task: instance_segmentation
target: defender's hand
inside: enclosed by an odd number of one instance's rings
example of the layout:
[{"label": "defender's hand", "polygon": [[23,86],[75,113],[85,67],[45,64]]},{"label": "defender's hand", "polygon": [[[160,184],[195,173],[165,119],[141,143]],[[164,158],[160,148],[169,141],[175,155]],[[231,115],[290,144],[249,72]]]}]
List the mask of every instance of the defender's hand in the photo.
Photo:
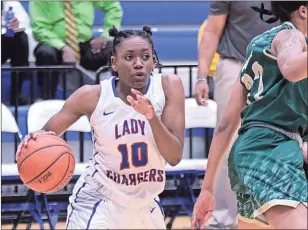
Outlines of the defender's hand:
[{"label": "defender's hand", "polygon": [[192,229],[203,229],[204,224],[206,223],[211,216],[215,206],[214,201],[214,197],[210,191],[206,190],[205,191],[201,191],[201,192],[196,203],[195,202],[194,208],[191,226]]}]

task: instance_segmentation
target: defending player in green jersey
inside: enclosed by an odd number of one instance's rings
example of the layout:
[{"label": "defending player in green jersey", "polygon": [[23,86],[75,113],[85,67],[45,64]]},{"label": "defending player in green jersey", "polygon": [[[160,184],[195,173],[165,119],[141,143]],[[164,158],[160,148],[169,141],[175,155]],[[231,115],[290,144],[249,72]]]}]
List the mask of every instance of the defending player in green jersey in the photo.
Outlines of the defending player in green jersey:
[{"label": "defending player in green jersey", "polygon": [[246,58],[238,81],[234,86],[233,92],[224,116],[215,133],[211,147],[204,181],[200,195],[194,209],[192,228],[204,223],[210,216],[214,209],[213,190],[217,170],[223,154],[227,149],[241,119],[242,120],[237,139],[233,145],[229,157],[229,176],[231,186],[237,197],[239,217],[249,222],[256,221],[270,226],[275,229],[307,229],[307,182],[303,168],[304,162],[304,153],[303,142],[308,141],[308,100],[307,45],[305,37],[307,37],[307,21],[308,15],[307,2],[300,2],[296,1],[282,2],[271,2],[273,14],[279,18],[282,24],[254,38],[247,48]]}]

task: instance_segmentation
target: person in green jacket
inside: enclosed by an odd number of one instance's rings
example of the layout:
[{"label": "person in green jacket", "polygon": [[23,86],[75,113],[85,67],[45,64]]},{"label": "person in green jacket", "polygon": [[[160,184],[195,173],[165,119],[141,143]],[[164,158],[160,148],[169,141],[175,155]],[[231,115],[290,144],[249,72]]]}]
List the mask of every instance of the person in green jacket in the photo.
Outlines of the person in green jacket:
[{"label": "person in green jacket", "polygon": [[[103,65],[107,65],[107,61],[112,48],[112,43],[109,36],[108,31],[113,25],[120,30],[123,13],[120,3],[116,1],[62,1],[52,1],[48,2],[44,1],[31,1],[29,4],[29,11],[34,38],[40,43],[35,47],[34,53],[36,60],[36,65],[42,66],[43,65],[79,64],[88,70],[95,71]],[[59,74],[56,73],[51,75],[53,80],[49,83],[47,76],[38,76],[38,83],[41,88],[41,99],[55,98],[56,89],[57,87]],[[104,12],[104,29],[101,36],[93,38],[92,31],[96,7]],[[47,89],[52,92],[49,92],[43,87],[48,83]],[[45,73],[39,73],[39,75],[43,75]]]}]

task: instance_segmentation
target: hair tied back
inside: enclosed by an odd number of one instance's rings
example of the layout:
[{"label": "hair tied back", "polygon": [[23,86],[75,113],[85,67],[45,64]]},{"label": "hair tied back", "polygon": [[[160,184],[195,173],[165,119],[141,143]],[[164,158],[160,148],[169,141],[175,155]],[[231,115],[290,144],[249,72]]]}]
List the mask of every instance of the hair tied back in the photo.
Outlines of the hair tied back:
[{"label": "hair tied back", "polygon": [[114,37],[116,37],[119,33],[119,32],[115,26],[111,26],[113,27],[109,29],[109,36]]},{"label": "hair tied back", "polygon": [[152,36],[152,32],[150,27],[146,25],[143,27],[143,31],[145,32],[150,36]]}]

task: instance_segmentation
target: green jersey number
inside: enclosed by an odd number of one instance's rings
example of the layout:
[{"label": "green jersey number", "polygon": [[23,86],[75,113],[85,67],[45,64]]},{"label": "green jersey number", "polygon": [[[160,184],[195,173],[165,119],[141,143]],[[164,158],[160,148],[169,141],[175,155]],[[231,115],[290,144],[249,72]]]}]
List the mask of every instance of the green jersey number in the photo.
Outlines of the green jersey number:
[{"label": "green jersey number", "polygon": [[[262,96],[261,95],[264,89],[263,78],[263,68],[257,61],[252,64],[252,70],[254,75],[253,79],[249,74],[246,73],[243,75],[241,80],[244,85],[245,85],[246,89],[250,91],[247,98],[247,104],[250,104],[251,102],[249,99],[252,93],[255,101],[256,101],[262,98]],[[253,92],[251,91],[254,84],[258,79],[259,81],[258,88]]]}]

